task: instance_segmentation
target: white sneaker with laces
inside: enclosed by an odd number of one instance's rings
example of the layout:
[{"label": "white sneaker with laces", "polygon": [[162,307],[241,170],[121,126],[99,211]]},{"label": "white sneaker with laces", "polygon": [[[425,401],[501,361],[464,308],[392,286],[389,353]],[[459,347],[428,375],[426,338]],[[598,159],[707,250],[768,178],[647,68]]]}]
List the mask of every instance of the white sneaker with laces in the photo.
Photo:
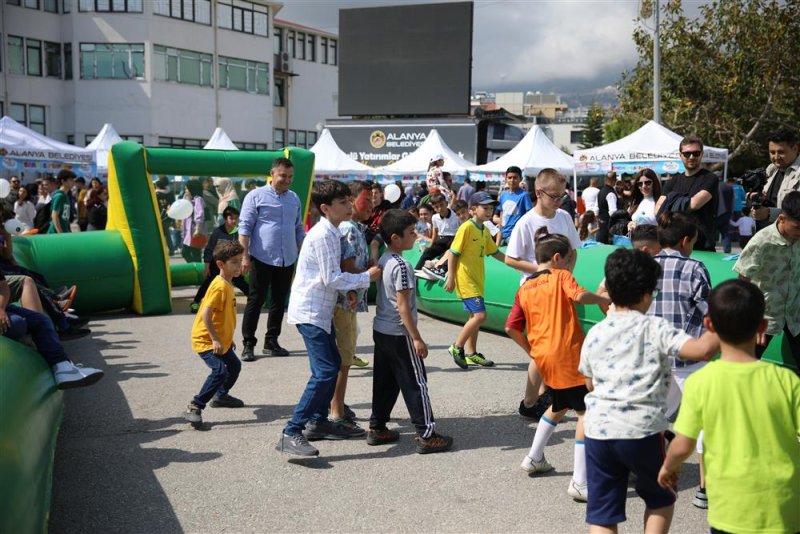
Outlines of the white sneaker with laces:
[{"label": "white sneaker with laces", "polygon": [[572,479],[566,493],[576,501],[581,502],[588,502],[588,484],[578,484]]},{"label": "white sneaker with laces", "polygon": [[88,386],[95,383],[101,379],[104,375],[103,371],[88,367],[76,366],[72,361],[63,361],[55,365],[52,369],[57,389],[68,389]]},{"label": "white sneaker with laces", "polygon": [[541,461],[536,462],[526,455],[526,456],[520,466],[520,468],[530,474],[541,472],[545,472],[550,471],[554,469],[552,465],[548,463],[544,456],[543,456]]},{"label": "white sneaker with laces", "polygon": [[415,275],[416,278],[421,279],[434,281],[438,279],[424,270],[420,269],[421,270],[416,270],[414,271]]}]

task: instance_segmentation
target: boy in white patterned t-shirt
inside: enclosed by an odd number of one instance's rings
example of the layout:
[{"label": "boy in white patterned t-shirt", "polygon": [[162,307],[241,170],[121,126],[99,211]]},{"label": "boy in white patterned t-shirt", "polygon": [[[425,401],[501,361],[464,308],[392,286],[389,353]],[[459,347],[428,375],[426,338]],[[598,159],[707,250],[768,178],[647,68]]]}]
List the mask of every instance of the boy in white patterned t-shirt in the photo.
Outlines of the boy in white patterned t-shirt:
[{"label": "boy in white patterned t-shirt", "polygon": [[586,522],[610,529],[625,520],[625,505],[629,473],[637,474],[636,492],[646,503],[645,532],[667,532],[671,523],[675,494],[660,487],[656,478],[664,457],[663,432],[669,428],[665,410],[671,378],[670,357],[705,361],[718,351],[719,342],[714,334],[707,333],[697,340],[672,326],[666,319],[645,315],[654,297],[661,271],[660,265],[644,251],[620,249],[609,255],[605,266],[606,286],[614,307],[606,318],[589,330],[582,348],[579,370],[586,378],[590,392],[585,398],[584,428],[589,492]]}]

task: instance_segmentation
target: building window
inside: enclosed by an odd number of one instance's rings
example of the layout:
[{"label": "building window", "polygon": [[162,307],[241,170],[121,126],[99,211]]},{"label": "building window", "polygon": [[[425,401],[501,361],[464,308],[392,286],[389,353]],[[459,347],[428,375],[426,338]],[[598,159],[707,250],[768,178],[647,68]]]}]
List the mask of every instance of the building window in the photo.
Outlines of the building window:
[{"label": "building window", "polygon": [[62,11],[65,15],[71,12],[71,0],[63,0],[62,5]]},{"label": "building window", "polygon": [[121,13],[126,12],[143,13],[142,0],[79,0],[79,11],[86,12],[92,11],[101,12],[110,12]]},{"label": "building window", "polygon": [[54,13],[58,13],[58,0],[44,0],[44,6],[43,4],[44,11]]},{"label": "building window", "polygon": [[287,51],[291,58],[296,58],[295,35],[295,30],[287,30]]},{"label": "building window", "polygon": [[21,4],[20,0],[6,0],[6,3],[10,5],[20,6]]},{"label": "building window", "polygon": [[273,105],[277,107],[285,107],[285,79],[276,77],[274,83],[274,90]]},{"label": "building window", "polygon": [[297,59],[304,60],[306,59],[306,36],[305,32],[296,32],[296,47]]},{"label": "building window", "polygon": [[29,121],[28,126],[31,129],[43,135],[46,135],[45,106],[29,105],[28,110]]},{"label": "building window", "polygon": [[154,44],[153,66],[154,70],[154,80],[167,81],[209,87],[213,85],[212,79],[213,61],[212,55],[193,51],[166,47]]},{"label": "building window", "polygon": [[331,38],[329,41],[329,46],[328,63],[332,65],[338,65],[337,47],[337,43],[338,44],[336,39]]},{"label": "building window", "polygon": [[258,94],[269,95],[269,64],[241,59],[219,56],[218,60],[219,66],[219,87],[225,89],[241,91]]},{"label": "building window", "polygon": [[19,123],[23,125],[27,126],[27,114],[26,105],[24,104],[11,103],[9,107],[9,113],[10,117]]},{"label": "building window", "polygon": [[207,141],[203,139],[181,138],[159,136],[159,146],[164,147],[194,149],[201,149]]},{"label": "building window", "polygon": [[26,58],[27,74],[31,76],[42,76],[42,46],[40,40],[32,39],[26,39]]},{"label": "building window", "polygon": [[285,147],[285,130],[280,128],[275,128],[273,131],[273,147],[277,149]]},{"label": "building window", "polygon": [[24,66],[24,41],[22,37],[10,36],[9,34],[7,47],[8,59],[8,70],[10,74],[19,74],[21,75],[25,73]]},{"label": "building window", "polygon": [[267,150],[267,143],[260,143],[238,142],[234,142],[240,150],[251,150],[260,151]]},{"label": "building window", "polygon": [[316,36],[308,33],[307,38],[307,48],[306,46],[307,53],[307,57],[308,61],[316,62]]},{"label": "building window", "polygon": [[48,77],[61,78],[62,74],[62,67],[61,44],[58,43],[44,42],[45,52],[45,58],[46,76]]},{"label": "building window", "polygon": [[324,37],[320,37],[320,47],[321,57],[320,61],[323,65],[328,63],[328,38]]},{"label": "building window", "polygon": [[64,80],[72,80],[73,78],[72,51],[72,47],[71,43],[66,43],[63,45],[64,63]]},{"label": "building window", "polygon": [[75,145],[75,138],[74,134],[68,134],[66,137],[67,143],[71,145]]},{"label": "building window", "polygon": [[318,136],[318,135],[316,131],[310,131],[308,132],[307,133],[307,145],[310,149],[312,147],[316,144]]},{"label": "building window", "polygon": [[301,130],[297,132],[297,146],[301,148],[306,148],[306,132]]},{"label": "building window", "polygon": [[220,0],[217,5],[217,23],[220,28],[267,37],[268,35],[268,7],[241,0]]},{"label": "building window", "polygon": [[283,36],[283,28],[275,27],[273,33],[273,43],[274,53],[279,54],[284,51]]},{"label": "building window", "polygon": [[24,7],[32,9],[39,10],[39,0],[24,0]]},{"label": "building window", "polygon": [[581,130],[577,130],[579,131],[571,131],[570,134],[570,143],[573,144],[577,144],[582,143],[583,131]]},{"label": "building window", "polygon": [[295,130],[289,130],[288,135],[288,145],[291,146],[296,146],[297,140],[297,131]]},{"label": "building window", "polygon": [[160,15],[199,23],[209,25],[211,24],[211,13],[210,0],[155,0],[154,5],[154,13]]},{"label": "building window", "polygon": [[141,144],[145,143],[144,142],[144,136],[140,135],[120,135],[120,137],[124,140],[135,142]]},{"label": "building window", "polygon": [[144,79],[144,44],[139,44],[80,43],[80,70],[82,79]]}]

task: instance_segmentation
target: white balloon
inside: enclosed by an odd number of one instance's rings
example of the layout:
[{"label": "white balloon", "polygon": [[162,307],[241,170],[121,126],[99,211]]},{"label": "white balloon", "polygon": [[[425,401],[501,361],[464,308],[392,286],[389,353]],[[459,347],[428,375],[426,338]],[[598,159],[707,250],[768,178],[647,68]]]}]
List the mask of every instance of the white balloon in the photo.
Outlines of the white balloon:
[{"label": "white balloon", "polygon": [[7,232],[12,235],[20,235],[26,229],[22,223],[16,219],[9,219],[4,223],[4,227]]},{"label": "white balloon", "polygon": [[395,184],[388,184],[384,189],[384,199],[391,203],[395,203],[396,201],[400,199],[402,192],[400,188]]},{"label": "white balloon", "polygon": [[187,218],[192,215],[194,209],[192,203],[186,199],[177,199],[170,207],[167,213],[168,217],[177,220],[182,220]]},{"label": "white balloon", "polygon": [[4,179],[0,179],[0,198],[5,198],[9,195],[11,190],[11,186],[9,181],[3,178]]}]

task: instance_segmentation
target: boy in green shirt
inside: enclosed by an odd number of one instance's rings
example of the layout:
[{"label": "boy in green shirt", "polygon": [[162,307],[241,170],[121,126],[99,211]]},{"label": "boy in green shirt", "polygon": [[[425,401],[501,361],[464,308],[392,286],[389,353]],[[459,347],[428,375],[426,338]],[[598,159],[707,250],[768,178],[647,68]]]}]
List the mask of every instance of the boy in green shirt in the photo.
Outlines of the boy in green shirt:
[{"label": "boy in green shirt", "polygon": [[668,448],[667,456],[658,475],[659,484],[665,488],[676,488],[680,466],[692,453],[700,430],[704,429],[704,457],[709,508],[708,521],[712,532],[796,532],[800,531],[800,392],[800,378],[788,369],[755,359],[756,340],[766,329],[764,296],[754,284],[743,280],[729,280],[716,287],[708,297],[709,314],[705,321],[708,330],[718,335],[721,346],[721,358],[693,374],[686,380],[680,412],[674,428],[677,435]]},{"label": "boy in green shirt", "polygon": [[47,234],[59,233],[66,233],[71,231],[70,226],[70,217],[71,203],[69,193],[73,186],[76,175],[71,171],[63,169],[58,173],[56,180],[58,188],[52,196],[51,203],[51,222]]}]

